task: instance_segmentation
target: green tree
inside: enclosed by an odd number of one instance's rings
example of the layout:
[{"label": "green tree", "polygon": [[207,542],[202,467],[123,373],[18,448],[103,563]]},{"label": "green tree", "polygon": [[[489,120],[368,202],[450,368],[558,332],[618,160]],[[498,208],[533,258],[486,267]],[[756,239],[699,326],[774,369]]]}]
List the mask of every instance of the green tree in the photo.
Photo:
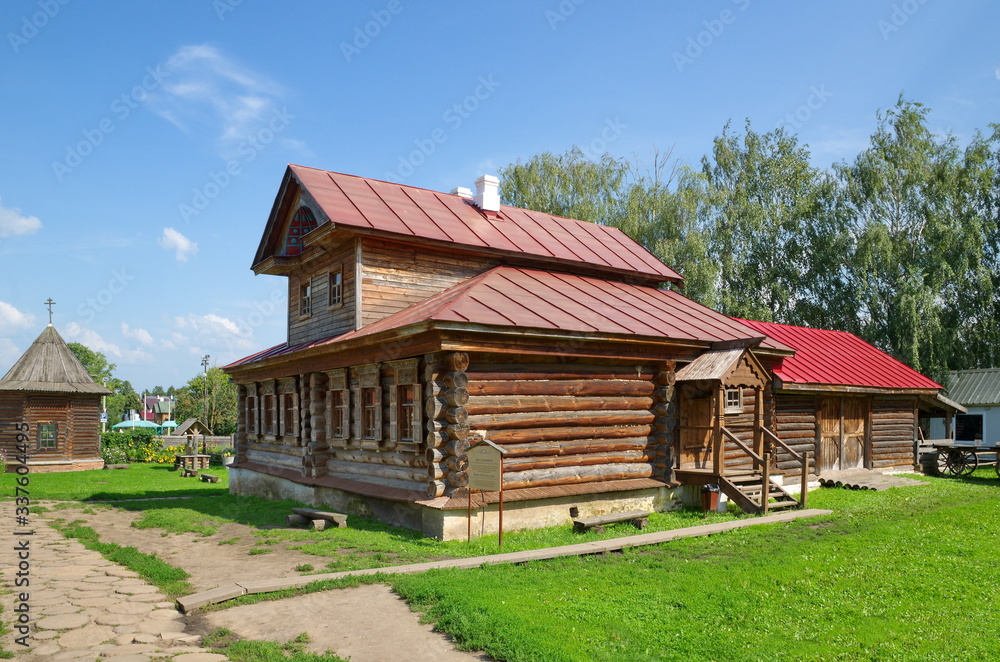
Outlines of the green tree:
[{"label": "green tree", "polygon": [[112,395],[107,396],[105,401],[108,415],[108,426],[112,426],[122,421],[129,411],[139,410],[141,406],[140,398],[128,380],[122,380],[114,376],[114,372],[117,368],[116,364],[110,363],[104,354],[90,349],[79,343],[67,343],[70,349],[96,382],[104,385],[113,391]]},{"label": "green tree", "polygon": [[[728,124],[714,142],[712,153],[701,160],[706,189],[701,197],[709,207],[705,222],[709,248],[707,257],[718,266],[716,308],[731,316],[785,323],[811,324],[836,300],[839,306],[849,306],[849,299],[842,294],[844,278],[842,259],[849,247],[844,217],[836,213],[836,186],[827,174],[811,165],[809,151],[782,129],[763,134],[756,133],[747,121],[742,136],[733,132]],[[851,309],[843,310],[844,317],[850,317]]]},{"label": "green tree", "polygon": [[[650,164],[632,163],[606,154],[596,161],[588,159],[576,146],[564,154],[543,153],[500,169],[503,203],[556,215],[617,227],[644,246],[660,259],[684,276],[686,293],[697,299],[712,296],[714,269],[705,258],[706,248],[700,225],[703,206],[703,187],[698,175],[677,166],[670,152],[654,152]],[[681,193],[675,194],[669,189],[677,177],[685,186]]]},{"label": "green tree", "polygon": [[207,399],[205,373],[199,373],[176,392],[176,420],[181,421],[191,418],[199,419],[216,435],[232,435],[236,430],[238,395],[237,388],[229,376],[219,368],[213,367],[207,371]]},{"label": "green tree", "polygon": [[851,163],[838,168],[857,249],[851,262],[851,282],[859,305],[858,320],[860,335],[918,370],[941,379],[949,367],[966,367],[972,360],[965,347],[996,341],[983,336],[982,324],[995,324],[994,280],[987,248],[988,221],[985,216],[991,194],[987,144],[978,136],[963,153],[953,135],[936,136],[927,125],[927,109],[901,97],[892,109],[879,113],[877,127],[870,140],[870,146]]}]

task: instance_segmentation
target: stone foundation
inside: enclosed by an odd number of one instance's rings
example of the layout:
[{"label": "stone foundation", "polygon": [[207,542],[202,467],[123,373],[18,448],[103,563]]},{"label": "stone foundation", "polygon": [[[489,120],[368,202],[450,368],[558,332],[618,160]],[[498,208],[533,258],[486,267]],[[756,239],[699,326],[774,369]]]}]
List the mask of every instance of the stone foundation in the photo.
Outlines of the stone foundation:
[{"label": "stone foundation", "polygon": [[[422,503],[406,502],[356,494],[343,490],[320,486],[304,485],[289,479],[265,474],[245,468],[230,468],[229,478],[230,492],[234,494],[251,495],[272,500],[292,499],[317,507],[327,508],[347,514],[374,518],[390,524],[419,531],[425,535],[443,540],[464,539],[468,531],[467,509],[463,508],[446,510]],[[644,489],[565,496],[504,503],[504,531],[511,531],[564,525],[571,526],[570,507],[578,507],[580,518],[633,510],[665,511],[681,508],[681,489],[664,486]],[[498,503],[490,503],[472,510],[472,535],[476,537],[498,533]],[[477,503],[475,494],[473,504]]]}]

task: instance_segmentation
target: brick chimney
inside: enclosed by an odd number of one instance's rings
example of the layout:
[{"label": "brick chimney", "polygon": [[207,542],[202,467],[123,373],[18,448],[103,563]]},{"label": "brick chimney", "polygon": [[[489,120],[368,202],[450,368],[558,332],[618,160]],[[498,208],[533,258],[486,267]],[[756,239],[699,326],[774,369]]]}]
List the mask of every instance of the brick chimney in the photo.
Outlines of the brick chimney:
[{"label": "brick chimney", "polygon": [[474,202],[483,212],[498,212],[500,207],[499,184],[499,178],[489,175],[483,175],[475,181],[475,186],[476,190],[474,198]]}]

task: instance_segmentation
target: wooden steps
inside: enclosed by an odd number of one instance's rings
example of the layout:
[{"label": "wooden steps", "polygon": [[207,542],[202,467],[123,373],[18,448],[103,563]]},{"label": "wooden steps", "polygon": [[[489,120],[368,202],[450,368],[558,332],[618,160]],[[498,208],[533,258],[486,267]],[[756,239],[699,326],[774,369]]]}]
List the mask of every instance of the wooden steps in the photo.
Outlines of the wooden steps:
[{"label": "wooden steps", "polygon": [[747,512],[756,513],[764,512],[765,508],[764,504],[766,500],[766,510],[771,511],[801,507],[801,502],[787,492],[780,486],[773,482],[769,481],[766,499],[762,499],[762,495],[764,491],[763,476],[760,472],[742,474],[717,477],[722,492],[742,509]]}]

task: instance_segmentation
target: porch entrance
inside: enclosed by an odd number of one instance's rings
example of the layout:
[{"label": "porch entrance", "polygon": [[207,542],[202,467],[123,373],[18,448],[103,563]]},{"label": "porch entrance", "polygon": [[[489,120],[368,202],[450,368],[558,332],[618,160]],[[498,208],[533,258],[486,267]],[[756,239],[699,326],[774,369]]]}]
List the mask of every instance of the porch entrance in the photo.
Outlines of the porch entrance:
[{"label": "porch entrance", "polygon": [[868,402],[867,398],[851,397],[824,397],[819,399],[817,407],[817,422],[819,433],[819,440],[817,454],[819,472],[864,468],[866,456],[866,423],[868,416]]},{"label": "porch entrance", "polygon": [[708,469],[713,467],[713,433],[712,400],[711,395],[692,395],[687,388],[681,388],[679,443],[680,457],[679,467],[685,469]]}]

